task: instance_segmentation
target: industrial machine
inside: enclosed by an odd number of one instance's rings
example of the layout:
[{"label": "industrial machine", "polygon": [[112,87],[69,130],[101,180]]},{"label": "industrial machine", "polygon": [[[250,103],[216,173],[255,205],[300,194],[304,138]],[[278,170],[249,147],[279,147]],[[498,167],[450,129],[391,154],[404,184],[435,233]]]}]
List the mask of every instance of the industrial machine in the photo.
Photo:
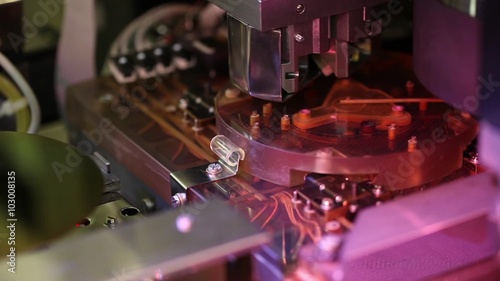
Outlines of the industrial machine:
[{"label": "industrial machine", "polygon": [[[102,202],[95,213],[86,217],[70,235],[50,243],[41,250],[18,255],[18,275],[1,272],[0,276],[49,280],[483,280],[500,279],[499,191],[497,181],[500,164],[497,148],[500,141],[497,94],[500,76],[497,60],[500,41],[494,22],[500,6],[496,1],[300,0],[211,0],[206,5],[166,4],[151,10],[128,25],[110,48],[106,75],[67,88],[65,111],[72,147],[58,158],[67,162],[69,152],[91,156],[104,176],[104,191],[96,190]],[[413,55],[386,51],[381,44],[383,30],[397,24],[392,21],[405,10],[413,10]],[[81,166],[67,165],[56,170],[56,176],[69,176]],[[27,265],[34,270],[25,273],[20,267]]]}]

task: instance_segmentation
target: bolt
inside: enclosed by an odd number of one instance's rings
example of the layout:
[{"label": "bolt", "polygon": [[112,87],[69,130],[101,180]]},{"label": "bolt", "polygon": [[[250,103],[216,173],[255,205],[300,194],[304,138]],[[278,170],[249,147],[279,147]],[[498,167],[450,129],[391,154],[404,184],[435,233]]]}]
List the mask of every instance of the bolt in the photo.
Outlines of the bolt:
[{"label": "bolt", "polygon": [[188,100],[184,99],[180,99],[179,102],[179,108],[183,110],[187,109],[188,105]]},{"label": "bolt", "polygon": [[204,128],[204,127],[200,125],[200,123],[198,119],[194,119],[194,124],[192,128],[193,131],[198,132],[202,131]]},{"label": "bolt", "polygon": [[298,191],[296,190],[294,190],[293,193],[292,203],[295,204],[301,204],[302,202],[299,197]]},{"label": "bolt", "polygon": [[478,153],[470,153],[470,162],[473,164],[479,164],[479,162]]},{"label": "bolt", "polygon": [[176,208],[179,207],[183,206],[187,201],[187,198],[185,193],[177,193],[173,195],[171,199],[171,203],[172,207]]},{"label": "bolt", "polygon": [[388,139],[392,140],[396,138],[396,126],[395,124],[391,124],[388,129]]},{"label": "bolt", "polygon": [[126,64],[128,61],[129,60],[125,57],[123,56],[118,59],[118,63],[124,65],[122,64]]},{"label": "bolt", "polygon": [[221,164],[217,163],[210,163],[206,169],[206,172],[211,175],[215,175],[221,173],[223,169]]},{"label": "bolt", "polygon": [[334,201],[330,198],[323,198],[321,204],[321,209],[325,211],[329,211],[333,209],[334,207]]},{"label": "bolt", "polygon": [[286,131],[290,130],[290,119],[288,115],[284,115],[281,119],[281,129],[282,131]]},{"label": "bolt", "polygon": [[116,228],[116,224],[117,222],[116,218],[112,217],[113,216],[108,216],[106,219],[105,225],[109,228],[111,229],[115,229]]},{"label": "bolt", "polygon": [[295,34],[295,37],[294,37],[297,42],[301,43],[305,41],[305,37],[300,34]]},{"label": "bolt", "polygon": [[383,193],[383,191],[382,186],[378,185],[375,185],[373,189],[372,190],[372,191],[377,198],[381,196]]},{"label": "bolt", "polygon": [[142,208],[145,214],[146,213],[150,213],[154,212],[156,208],[156,204],[155,203],[152,199],[148,198],[144,198],[143,200],[142,198]]},{"label": "bolt", "polygon": [[315,211],[312,206],[312,202],[309,200],[306,201],[306,206],[304,207],[304,211],[308,217],[312,216],[315,212]]},{"label": "bolt", "polygon": [[254,124],[251,130],[251,135],[253,139],[258,139],[260,136],[260,125],[258,122]]},{"label": "bolt", "polygon": [[296,12],[300,14],[303,14],[305,11],[305,6],[302,4],[298,4],[296,7]]},{"label": "bolt", "polygon": [[256,112],[258,111],[252,111],[252,114],[250,116],[250,126],[253,127],[256,123],[260,122],[260,115]]},{"label": "bolt", "polygon": [[408,152],[411,152],[416,150],[417,148],[417,140],[416,136],[412,136],[408,141]]},{"label": "bolt", "polygon": [[346,182],[342,182],[341,185],[341,190],[345,190],[346,186]]},{"label": "bolt", "polygon": [[358,208],[359,208],[358,205],[354,204],[353,204],[349,206],[349,209],[350,213],[354,213],[353,214],[357,212]]},{"label": "bolt", "polygon": [[333,261],[336,257],[339,249],[342,242],[342,236],[333,234],[325,234],[319,241],[316,246],[314,254],[314,258],[318,261]]}]

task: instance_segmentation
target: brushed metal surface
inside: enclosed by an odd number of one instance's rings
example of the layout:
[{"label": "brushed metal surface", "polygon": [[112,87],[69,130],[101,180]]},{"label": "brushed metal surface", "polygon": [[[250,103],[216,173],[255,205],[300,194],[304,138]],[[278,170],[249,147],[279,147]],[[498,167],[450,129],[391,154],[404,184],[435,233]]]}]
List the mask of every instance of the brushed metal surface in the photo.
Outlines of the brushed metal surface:
[{"label": "brushed metal surface", "polygon": [[269,241],[269,234],[261,232],[246,220],[235,213],[230,207],[219,201],[211,201],[201,212],[190,216],[192,223],[188,231],[181,232],[178,226],[178,217],[190,214],[183,209],[159,214],[111,231],[107,230],[99,231],[54,243],[49,249],[19,256],[17,261],[20,266],[14,275],[6,270],[0,271],[0,280],[45,280],[49,281],[126,280],[145,280],[155,278],[161,279],[181,272],[202,269],[225,260],[228,255],[247,253],[252,249]]}]

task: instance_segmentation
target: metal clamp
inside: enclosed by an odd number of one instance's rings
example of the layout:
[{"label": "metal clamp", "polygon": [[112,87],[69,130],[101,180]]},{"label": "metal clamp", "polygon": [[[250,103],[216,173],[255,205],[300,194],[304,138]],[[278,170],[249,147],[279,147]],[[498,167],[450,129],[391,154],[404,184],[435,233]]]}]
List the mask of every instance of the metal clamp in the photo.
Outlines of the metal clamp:
[{"label": "metal clamp", "polygon": [[170,181],[172,192],[172,194],[185,193],[190,188],[203,184],[231,177],[237,174],[239,166],[239,162],[245,158],[245,153],[243,149],[239,147],[226,137],[223,135],[218,135],[211,139],[210,146],[211,150],[219,157],[219,161],[211,163],[188,169],[174,172],[170,174]]}]

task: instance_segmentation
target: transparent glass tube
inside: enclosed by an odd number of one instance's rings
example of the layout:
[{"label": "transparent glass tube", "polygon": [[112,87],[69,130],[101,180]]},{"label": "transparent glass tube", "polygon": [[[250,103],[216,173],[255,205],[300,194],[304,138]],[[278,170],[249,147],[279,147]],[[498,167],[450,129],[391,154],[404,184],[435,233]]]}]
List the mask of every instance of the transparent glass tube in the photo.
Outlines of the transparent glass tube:
[{"label": "transparent glass tube", "polygon": [[237,166],[240,160],[244,160],[245,156],[245,152],[239,147],[233,143],[233,142],[223,135],[218,135],[213,137],[210,143],[210,147],[213,152],[221,159],[231,167]]}]

